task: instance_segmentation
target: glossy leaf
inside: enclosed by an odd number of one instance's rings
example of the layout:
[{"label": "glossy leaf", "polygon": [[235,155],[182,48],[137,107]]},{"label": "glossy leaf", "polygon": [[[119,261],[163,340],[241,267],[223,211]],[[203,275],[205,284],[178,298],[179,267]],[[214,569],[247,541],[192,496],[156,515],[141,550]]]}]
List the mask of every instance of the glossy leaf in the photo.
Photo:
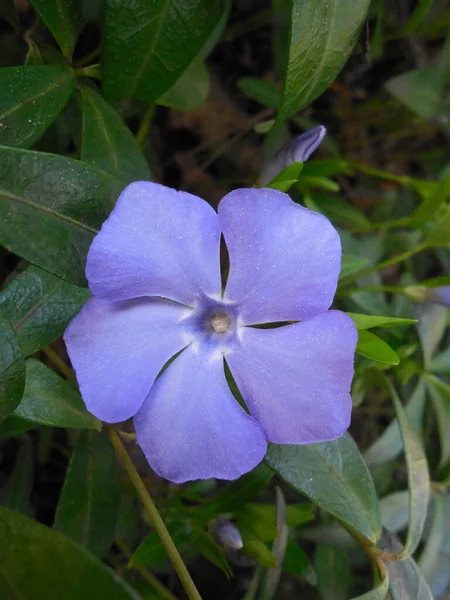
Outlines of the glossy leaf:
[{"label": "glossy leaf", "polygon": [[0,347],[0,421],[13,412],[20,402],[25,386],[25,363],[17,336],[2,312],[0,312],[0,338],[1,342]]},{"label": "glossy leaf", "polygon": [[83,162],[56,155],[9,148],[0,147],[0,238],[0,244],[33,263],[73,283],[80,285],[86,285],[84,270],[86,254],[94,236],[113,207],[123,186],[105,173]]},{"label": "glossy leaf", "polygon": [[280,121],[285,120],[307,106],[328,88],[344,65],[356,42],[361,26],[365,19],[369,5],[369,0],[291,0],[290,34],[287,63],[285,72],[283,93],[278,115]]},{"label": "glossy leaf", "polygon": [[18,511],[26,515],[32,516],[32,508],[30,502],[30,496],[33,483],[33,449],[30,438],[24,436],[21,441],[21,445],[17,455],[13,470],[0,495],[0,504],[7,507]]},{"label": "glossy leaf", "polygon": [[266,460],[270,467],[292,486],[312,500],[317,505],[341,520],[371,541],[376,542],[381,531],[380,512],[376,493],[369,472],[355,443],[350,435],[346,434],[336,441],[304,446],[282,445],[270,445]]},{"label": "glossy leaf", "polygon": [[418,323],[416,319],[410,319],[391,317],[377,316],[353,313],[347,313],[353,320],[358,331],[359,330],[365,330],[377,327],[388,327],[412,324]]},{"label": "glossy leaf", "polygon": [[118,113],[91,87],[83,86],[80,90],[81,102],[83,118],[81,148],[81,159],[110,174],[116,178],[128,183],[139,180],[151,180],[150,170],[136,139]]},{"label": "glossy leaf", "polygon": [[81,4],[80,0],[30,0],[30,2],[52,33],[58,44],[66,57],[70,58],[76,43],[78,33],[81,26]]},{"label": "glossy leaf", "polygon": [[78,440],[69,465],[55,516],[55,529],[71,538],[100,558],[104,556],[109,549],[114,539],[119,497],[117,465],[110,442],[106,434],[90,432],[82,432]]},{"label": "glossy leaf", "polygon": [[391,365],[395,365],[399,364],[400,360],[396,352],[383,340],[374,334],[366,330],[359,330],[358,341],[356,349],[356,353],[375,361]]},{"label": "glossy leaf", "polygon": [[[366,462],[372,467],[385,463],[396,458],[402,452],[403,444],[397,419],[394,419],[379,438],[370,447],[364,454]],[[405,407],[405,411],[409,421],[416,432],[420,431],[422,423],[426,399],[426,390],[425,381],[420,378],[413,392],[409,401]]]},{"label": "glossy leaf", "polygon": [[173,86],[197,56],[220,21],[227,7],[225,0],[187,0],[182,3],[177,3],[170,0],[158,0],[151,2],[144,0],[135,0],[132,10],[120,0],[106,0],[102,64],[103,84],[106,97],[113,100],[134,96],[146,102],[154,102]]},{"label": "glossy leaf", "polygon": [[115,573],[77,544],[67,537],[8,508],[0,507],[0,597],[7,599],[34,600],[42,598],[64,598],[64,600],[78,600],[82,598],[114,598],[114,600],[140,600],[137,594]]},{"label": "glossy leaf", "polygon": [[410,505],[409,513],[410,519],[407,537],[404,548],[402,552],[404,556],[411,556],[419,544],[427,513],[430,488],[430,482],[427,462],[421,442],[415,430],[409,421],[404,408],[392,384],[386,378],[386,383],[394,403],[404,448],[407,468]]},{"label": "glossy leaf", "polygon": [[63,427],[101,429],[101,423],[88,412],[78,392],[74,390],[72,386],[51,369],[32,357],[26,361],[26,384],[22,400],[10,418],[25,420],[24,430],[39,425],[45,425],[55,427]]},{"label": "glossy leaf", "polygon": [[157,104],[169,107],[182,111],[192,111],[197,109],[204,105],[208,97],[210,86],[210,79],[208,70],[204,61],[200,59],[196,59],[170,89],[159,98]]},{"label": "glossy leaf", "polygon": [[56,119],[69,100],[75,85],[75,72],[68,66],[25,66],[4,68],[0,70],[0,145],[15,146],[27,148],[33,145]]},{"label": "glossy leaf", "polygon": [[12,279],[8,285],[0,292],[0,308],[8,319],[16,333],[24,356],[29,356],[61,336],[70,321],[80,309],[90,294],[86,289],[72,285],[37,267],[31,266]]}]

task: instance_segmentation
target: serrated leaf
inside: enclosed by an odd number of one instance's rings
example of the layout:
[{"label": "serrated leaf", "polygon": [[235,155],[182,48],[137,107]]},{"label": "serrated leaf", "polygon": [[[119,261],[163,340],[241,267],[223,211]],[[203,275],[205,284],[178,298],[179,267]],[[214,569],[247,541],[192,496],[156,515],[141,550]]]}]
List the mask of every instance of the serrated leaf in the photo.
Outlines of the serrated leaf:
[{"label": "serrated leaf", "polygon": [[146,0],[135,0],[132,10],[120,0],[106,0],[105,19],[102,53],[102,70],[104,91],[107,98],[114,100],[134,96],[146,102],[154,102],[170,89],[194,60],[210,37],[227,9],[227,2],[223,0],[211,0],[206,3],[201,0],[187,0],[180,4],[171,0],[156,0],[150,3]]},{"label": "serrated leaf", "polygon": [[271,444],[266,459],[270,467],[292,486],[312,500],[317,505],[341,520],[371,541],[376,542],[381,531],[381,519],[377,496],[370,474],[356,445],[350,435],[346,434],[341,438],[332,442],[300,446]]},{"label": "serrated leaf", "polygon": [[69,465],[56,512],[54,528],[74,540],[100,558],[106,554],[114,539],[118,505],[119,501],[119,486],[117,466],[110,442],[105,433],[82,432],[77,442]]},{"label": "serrated leaf", "polygon": [[354,46],[361,26],[365,20],[370,0],[292,0],[290,7],[290,36],[282,99],[278,114],[278,120],[283,121],[307,106],[316,98],[327,89],[344,65]]},{"label": "serrated leaf", "polygon": [[71,319],[75,316],[90,295],[88,290],[70,284],[53,275],[34,266],[30,266],[12,280],[0,293],[0,308],[8,319],[16,333],[25,358],[48,345],[56,339],[61,336]]},{"label": "serrated leaf", "polygon": [[383,340],[374,334],[366,330],[360,330],[358,336],[358,342],[356,348],[356,353],[375,361],[391,365],[399,365],[400,359],[396,352]]},{"label": "serrated leaf", "polygon": [[83,118],[81,146],[81,159],[127,183],[139,180],[150,180],[151,176],[149,167],[143,155],[136,139],[118,113],[93,89],[87,86],[83,86],[79,88]]},{"label": "serrated leaf", "polygon": [[0,311],[0,338],[1,342],[0,347],[0,421],[12,413],[19,404],[21,400],[25,386],[25,364],[18,339],[10,324]]},{"label": "serrated leaf", "polygon": [[355,324],[357,330],[365,330],[377,327],[388,327],[413,324],[417,323],[417,319],[409,319],[384,316],[378,316],[353,313],[346,313],[351,317]]},{"label": "serrated leaf", "polygon": [[0,72],[0,145],[15,146],[27,148],[33,145],[56,119],[69,100],[75,85],[75,72],[68,66],[47,65],[49,66],[27,66],[3,68]]},{"label": "serrated leaf", "polygon": [[31,5],[33,6],[52,33],[55,39],[66,57],[70,58],[76,43],[79,30],[81,27],[82,18],[81,13],[81,4],[80,0],[30,0]]},{"label": "serrated leaf", "polygon": [[70,384],[64,380],[55,372],[36,359],[32,358],[26,361],[26,383],[23,397],[18,407],[0,427],[0,435],[4,425],[7,429],[9,419],[22,422],[22,432],[38,425],[45,425],[55,427],[101,429],[101,423],[87,411],[83,402],[78,392],[74,390]]},{"label": "serrated leaf", "polygon": [[114,598],[114,600],[140,600],[137,594],[114,572],[69,538],[8,508],[0,507],[0,597],[9,599],[34,600],[43,597],[64,598],[64,600],[77,600],[81,597],[88,598]]},{"label": "serrated leaf", "polygon": [[0,244],[33,263],[68,281],[83,286],[87,284],[84,272],[86,255],[93,238],[113,207],[124,186],[107,174],[83,162],[56,155],[4,147],[0,147],[0,239]]}]

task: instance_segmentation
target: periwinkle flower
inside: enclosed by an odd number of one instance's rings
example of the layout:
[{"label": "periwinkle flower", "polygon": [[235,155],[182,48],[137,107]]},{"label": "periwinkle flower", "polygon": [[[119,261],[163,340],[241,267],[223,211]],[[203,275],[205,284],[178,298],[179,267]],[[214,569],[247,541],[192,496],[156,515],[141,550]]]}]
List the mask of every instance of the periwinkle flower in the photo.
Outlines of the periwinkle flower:
[{"label": "periwinkle flower", "polygon": [[440,286],[436,287],[427,288],[427,298],[434,302],[450,308],[450,286]]},{"label": "periwinkle flower", "polygon": [[[217,213],[201,198],[149,182],[134,182],[126,188],[89,249],[86,271],[92,296],[66,330],[65,339],[87,409],[104,422],[115,423],[133,417],[137,439],[153,470],[173,482],[202,478],[234,479],[255,467],[264,457],[267,441],[285,444],[307,444],[340,438],[349,425],[351,410],[350,388],[357,335],[352,320],[340,311],[328,311],[334,296],[340,268],[341,249],[339,235],[327,219],[294,203],[287,194],[271,189],[239,189],[223,197]],[[226,286],[222,292],[219,253],[221,234],[228,248],[230,268]],[[250,413],[235,400],[225,379],[225,359]],[[289,321],[296,322],[275,328],[258,328],[254,326]]]},{"label": "periwinkle flower", "polygon": [[326,128],[320,125],[310,129],[301,135],[296,137],[280,149],[266,165],[261,174],[259,181],[260,185],[265,185],[271,181],[287,167],[296,162],[305,162],[320,144],[326,134]]}]

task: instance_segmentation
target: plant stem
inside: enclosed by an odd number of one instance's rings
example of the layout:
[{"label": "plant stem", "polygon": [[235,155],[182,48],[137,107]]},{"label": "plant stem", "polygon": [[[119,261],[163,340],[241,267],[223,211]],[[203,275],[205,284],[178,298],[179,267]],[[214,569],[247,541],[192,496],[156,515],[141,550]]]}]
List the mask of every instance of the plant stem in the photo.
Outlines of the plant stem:
[{"label": "plant stem", "polygon": [[50,359],[63,375],[64,377],[76,386],[78,385],[75,375],[73,371],[55,351],[49,346],[48,346],[43,349],[44,354]]},{"label": "plant stem", "polygon": [[172,564],[184,588],[187,595],[190,600],[201,600],[201,597],[163,521],[149,493],[126,450],[116,430],[111,426],[106,425],[106,428],[112,444],[137,492],[138,495],[146,511],[158,534]]},{"label": "plant stem", "polygon": [[146,111],[144,115],[138,131],[136,135],[136,138],[140,147],[144,148],[147,142],[148,134],[152,120],[154,111],[154,105],[152,104]]}]

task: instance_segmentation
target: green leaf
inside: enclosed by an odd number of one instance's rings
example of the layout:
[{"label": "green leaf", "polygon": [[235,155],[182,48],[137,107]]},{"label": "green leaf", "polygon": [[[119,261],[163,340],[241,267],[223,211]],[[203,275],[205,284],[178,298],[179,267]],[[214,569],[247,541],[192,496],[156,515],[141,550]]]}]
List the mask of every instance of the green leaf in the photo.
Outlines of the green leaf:
[{"label": "green leaf", "polygon": [[287,192],[297,181],[303,167],[303,163],[299,162],[295,162],[287,167],[273,179],[267,184],[264,187],[275,189],[283,192]]},{"label": "green leaf", "polygon": [[390,494],[381,499],[380,505],[382,516],[382,524],[390,533],[396,533],[405,529],[409,521],[409,492],[406,490],[401,490]]},{"label": "green leaf", "polygon": [[437,211],[450,195],[450,168],[446,170],[446,171],[443,177],[439,182],[434,192],[430,194],[428,198],[426,198],[412,214],[411,219],[418,227],[422,227],[424,223],[430,221],[435,215]]},{"label": "green leaf", "polygon": [[433,596],[426,581],[422,575],[415,561],[411,557],[403,560],[395,562],[388,562],[386,565],[389,577],[389,590],[391,600],[434,600]]},{"label": "green leaf", "polygon": [[427,462],[421,442],[416,432],[409,421],[404,408],[398,396],[394,387],[386,377],[385,383],[390,392],[395,408],[402,438],[406,460],[409,492],[410,518],[407,537],[402,554],[406,556],[411,556],[419,544],[427,513],[430,488],[430,482]]},{"label": "green leaf", "polygon": [[221,513],[232,512],[238,509],[251,500],[266,486],[273,476],[273,472],[263,462],[252,471],[242,476],[236,481],[221,488],[217,494],[205,503],[201,510],[211,518]]},{"label": "green leaf", "polygon": [[341,268],[339,278],[340,279],[357,272],[367,266],[369,262],[366,258],[358,256],[354,256],[349,254],[343,254],[341,260]]},{"label": "green leaf", "polygon": [[104,433],[82,432],[77,442],[69,465],[55,516],[54,528],[74,540],[100,558],[106,554],[114,539],[119,497],[117,465],[109,439]]},{"label": "green leaf", "polygon": [[0,144],[8,146],[29,147],[33,145],[56,119],[69,100],[75,85],[75,72],[68,66],[25,66],[4,68],[0,70]]},{"label": "green leaf", "polygon": [[71,282],[82,286],[86,284],[84,271],[86,255],[93,238],[111,210],[123,186],[107,174],[83,162],[56,155],[10,148],[0,147],[0,239],[0,244],[33,263]]},{"label": "green leaf", "polygon": [[287,63],[285,73],[282,99],[278,114],[278,121],[284,121],[309,104],[327,89],[344,65],[354,46],[369,6],[369,0],[292,0],[291,5],[290,34]]},{"label": "green leaf", "polygon": [[82,24],[81,8],[81,4],[80,0],[30,0],[31,4],[52,33],[54,37],[61,49],[65,57],[70,59],[77,40],[77,36]]},{"label": "green leaf", "polygon": [[21,446],[19,450],[13,470],[9,478],[2,491],[0,498],[0,504],[7,507],[18,511],[26,515],[32,516],[32,508],[30,502],[30,496],[33,483],[33,448],[30,439],[24,436],[21,441]]},{"label": "green leaf", "polygon": [[192,111],[197,109],[204,105],[207,100],[210,88],[210,79],[208,70],[204,61],[198,58],[194,61],[172,87],[159,98],[157,104],[173,108],[182,111]]},{"label": "green leaf", "polygon": [[432,520],[431,529],[425,543],[425,547],[418,563],[422,574],[425,577],[436,597],[440,597],[445,590],[445,582],[442,586],[442,579],[446,580],[447,586],[450,581],[450,574],[448,569],[450,558],[447,548],[449,544],[450,522],[445,510],[449,503],[446,504],[443,496],[439,494],[434,494],[432,500]]},{"label": "green leaf", "polygon": [[422,68],[401,74],[387,81],[385,85],[388,91],[398,100],[412,111],[424,119],[430,119],[436,116],[439,112],[442,104],[443,96],[443,83],[439,71],[434,68]]},{"label": "green leaf", "polygon": [[211,536],[201,529],[196,529],[193,533],[193,537],[192,544],[206,559],[215,565],[229,578],[232,576],[232,571],[223,551],[212,539]]},{"label": "green leaf", "polygon": [[16,333],[25,357],[48,345],[56,339],[61,336],[69,322],[79,311],[90,294],[88,290],[70,284],[34,266],[30,266],[12,280],[0,293],[0,308],[11,324]]},{"label": "green leaf", "polygon": [[447,206],[444,213],[440,218],[432,229],[428,233],[425,238],[424,243],[431,247],[442,246],[450,246],[450,206]]},{"label": "green leaf", "polygon": [[432,358],[438,347],[447,327],[447,309],[440,305],[432,303],[428,303],[422,306],[418,318],[417,329],[422,348],[424,366],[427,370]]},{"label": "green leaf", "polygon": [[132,10],[120,0],[106,0],[104,34],[102,50],[102,69],[104,90],[106,97],[112,100],[134,96],[146,102],[154,102],[173,86],[197,56],[220,21],[227,8],[227,2],[223,0],[185,0],[182,4],[171,0],[135,0]]},{"label": "green leaf", "polygon": [[286,550],[282,566],[283,571],[304,579],[313,585],[316,585],[316,574],[308,556],[301,546],[291,537],[289,537]]},{"label": "green leaf", "polygon": [[[273,540],[277,537],[278,533],[276,522],[276,510],[274,505],[269,505],[247,504],[235,513],[235,517],[238,528],[242,536],[246,539],[257,539],[264,542]],[[265,507],[269,508],[268,512]]]},{"label": "green leaf", "polygon": [[379,583],[372,590],[367,592],[352,599],[353,600],[385,600],[389,587],[389,578],[386,570],[385,575]]},{"label": "green leaf", "polygon": [[381,531],[380,512],[376,492],[368,470],[356,445],[348,433],[341,438],[331,442],[301,446],[271,444],[265,461],[285,480],[296,489],[305,495],[321,508],[327,511],[354,529],[373,542],[377,540]]},{"label": "green leaf", "polygon": [[356,353],[372,360],[391,365],[399,365],[400,359],[396,352],[383,340],[374,334],[366,330],[360,330],[358,336],[358,341],[356,349]]},{"label": "green leaf", "polygon": [[450,374],[450,347],[444,350],[440,353],[432,358],[429,365],[429,370],[435,373],[441,374],[448,375]]},{"label": "green leaf", "polygon": [[365,330],[377,327],[388,327],[412,324],[418,323],[416,319],[408,319],[385,316],[377,316],[353,313],[347,313],[353,320],[358,331],[361,330]]},{"label": "green leaf", "polygon": [[341,549],[337,549],[330,546],[319,544],[315,553],[314,562],[317,575],[317,584],[322,600],[348,600],[348,595],[350,584],[350,568],[347,553]]},{"label": "green leaf", "polygon": [[260,564],[264,566],[273,568],[277,567],[277,563],[272,553],[266,545],[262,542],[258,540],[247,540],[244,544],[242,551],[247,555],[253,558]]},{"label": "green leaf", "polygon": [[424,377],[434,409],[439,433],[440,445],[440,459],[438,468],[442,468],[450,459],[450,438],[449,434],[450,428],[450,386],[443,381],[431,374],[425,374]]},{"label": "green leaf", "polygon": [[[154,531],[147,536],[136,549],[129,562],[129,567],[148,566],[158,566],[167,559],[167,554],[161,542],[159,535]],[[168,520],[167,517],[164,518],[166,526],[174,543],[178,548],[188,539],[190,539],[191,531],[186,525],[185,521],[179,514],[177,518]]]},{"label": "green leaf", "polygon": [[55,427],[86,428],[99,430],[101,426],[100,422],[86,410],[85,406],[78,392],[73,389],[71,385],[52,370],[36,359],[31,358],[26,361],[26,384],[22,400],[10,418],[19,419],[24,421],[22,430],[26,430],[38,425],[45,425]]},{"label": "green leaf", "polygon": [[[360,228],[364,228],[369,227],[370,223],[363,213],[358,209],[340,198],[329,194],[315,192],[312,198],[314,203],[320,212],[325,215],[334,223],[343,227]],[[303,175],[308,163],[304,165]],[[302,178],[300,178],[300,185],[302,182]],[[363,258],[357,255],[357,258]]]},{"label": "green leaf", "polygon": [[13,412],[20,402],[25,388],[25,364],[18,339],[13,329],[0,311],[0,338],[1,342],[0,347],[0,421]]},{"label": "green leaf", "polygon": [[137,141],[120,116],[92,87],[81,86],[80,93],[83,118],[81,148],[81,159],[110,174],[116,178],[128,183],[139,180],[151,180],[150,170]]},{"label": "green leaf", "polygon": [[[383,433],[365,453],[364,456],[367,463],[372,467],[382,464],[394,459],[401,453],[403,446],[399,427],[397,419],[394,419]],[[417,433],[421,430],[426,398],[426,388],[424,379],[420,379],[417,384],[405,409],[408,418]]]},{"label": "green leaf", "polygon": [[281,101],[282,91],[272,82],[264,79],[256,78],[242,78],[238,80],[237,84],[239,88],[244,94],[260,103],[264,106],[275,109],[277,109]]},{"label": "green leaf", "polygon": [[9,599],[34,600],[41,598],[64,598],[64,600],[78,600],[82,598],[110,598],[116,600],[140,600],[137,594],[114,572],[69,538],[8,508],[0,507],[0,597]]}]

